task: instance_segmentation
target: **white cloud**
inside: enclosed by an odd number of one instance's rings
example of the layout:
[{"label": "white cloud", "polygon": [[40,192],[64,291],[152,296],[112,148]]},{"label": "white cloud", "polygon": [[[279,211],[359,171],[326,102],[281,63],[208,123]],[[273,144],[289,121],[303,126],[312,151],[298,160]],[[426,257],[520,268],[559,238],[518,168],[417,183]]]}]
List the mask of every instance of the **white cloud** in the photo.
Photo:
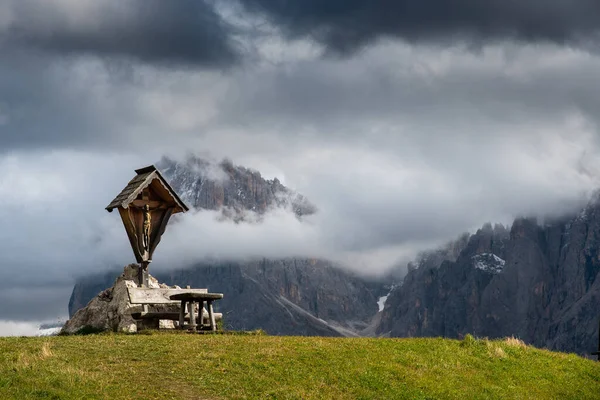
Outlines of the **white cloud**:
[{"label": "white cloud", "polygon": [[39,331],[39,324],[28,322],[24,322],[10,321],[0,320],[0,337],[11,336],[34,336],[38,335]]},{"label": "white cloud", "polygon": [[0,319],[0,337],[15,336],[46,336],[55,335],[60,332],[60,328],[56,327],[50,328],[40,328],[44,324],[56,325],[57,321],[49,321],[29,322],[9,320],[4,320]]}]

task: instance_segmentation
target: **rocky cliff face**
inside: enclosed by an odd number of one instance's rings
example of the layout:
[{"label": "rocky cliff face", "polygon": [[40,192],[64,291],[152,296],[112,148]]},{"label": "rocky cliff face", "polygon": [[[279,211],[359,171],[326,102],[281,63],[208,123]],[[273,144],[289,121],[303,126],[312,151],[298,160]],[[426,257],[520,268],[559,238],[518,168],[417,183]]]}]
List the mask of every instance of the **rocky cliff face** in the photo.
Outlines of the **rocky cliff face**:
[{"label": "rocky cliff face", "polygon": [[[223,313],[225,326],[230,329],[264,329],[270,334],[335,336],[350,335],[366,327],[378,310],[377,300],[386,291],[381,283],[366,281],[335,267],[332,263],[323,260],[303,259],[263,260],[240,262],[200,262],[187,269],[165,273],[152,272],[160,281],[173,285],[207,288],[212,291],[224,293],[224,300],[215,303],[217,310]],[[164,157],[157,166],[187,204],[197,209],[222,210],[224,218],[233,218],[242,223],[249,213],[260,215],[275,207],[284,207],[293,211],[299,217],[316,212],[316,208],[302,196],[282,185],[277,179],[265,181],[258,172],[234,165],[227,161],[213,163],[194,157],[189,157],[185,163],[178,163]],[[69,304],[69,312],[71,316],[85,305],[101,291],[111,286],[118,271],[81,279],[75,286]]]},{"label": "rocky cliff face", "polygon": [[534,219],[517,219],[509,231],[500,226],[485,226],[470,238],[455,260],[450,257],[439,257],[410,270],[402,286],[395,289],[389,297],[376,330],[378,334],[401,337],[428,336],[460,337],[466,333],[493,338],[513,335],[539,347],[588,354],[598,347],[598,319],[600,315],[600,239],[600,205],[595,200],[578,216],[539,224]]}]

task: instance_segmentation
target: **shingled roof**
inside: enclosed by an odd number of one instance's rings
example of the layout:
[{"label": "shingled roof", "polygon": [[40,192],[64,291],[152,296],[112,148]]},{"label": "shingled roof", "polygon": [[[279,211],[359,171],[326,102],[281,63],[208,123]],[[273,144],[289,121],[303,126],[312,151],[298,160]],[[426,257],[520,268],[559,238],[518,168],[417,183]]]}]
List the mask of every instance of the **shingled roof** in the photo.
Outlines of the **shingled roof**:
[{"label": "shingled roof", "polygon": [[170,198],[169,200],[173,202],[176,209],[174,213],[180,212],[184,212],[189,210],[188,206],[183,202],[157,169],[152,165],[141,169],[135,170],[137,174],[106,208],[107,211],[112,212],[113,209],[119,207],[127,208],[138,196],[142,191],[144,189],[150,186],[155,180],[163,188]]}]

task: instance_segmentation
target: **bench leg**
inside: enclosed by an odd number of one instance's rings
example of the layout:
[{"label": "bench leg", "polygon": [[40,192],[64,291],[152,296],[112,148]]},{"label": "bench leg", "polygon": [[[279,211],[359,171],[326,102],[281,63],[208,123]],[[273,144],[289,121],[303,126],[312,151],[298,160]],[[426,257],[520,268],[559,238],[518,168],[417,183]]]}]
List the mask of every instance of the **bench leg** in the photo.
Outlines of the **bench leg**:
[{"label": "bench leg", "polygon": [[185,311],[186,305],[186,301],[181,301],[181,306],[179,320],[179,328],[182,329],[184,328],[185,321],[185,317],[186,309]]},{"label": "bench leg", "polygon": [[199,317],[198,328],[201,330],[203,330],[205,325],[204,324],[204,312],[203,314],[204,306],[204,301],[199,301]]},{"label": "bench leg", "polygon": [[191,301],[187,304],[189,304],[190,322],[191,328],[194,332],[196,329],[196,322],[194,306],[194,302],[192,301]]},{"label": "bench leg", "polygon": [[212,301],[208,300],[210,301],[207,301],[207,306],[209,315],[210,327],[212,331],[216,331],[216,326],[214,314],[213,309]]}]

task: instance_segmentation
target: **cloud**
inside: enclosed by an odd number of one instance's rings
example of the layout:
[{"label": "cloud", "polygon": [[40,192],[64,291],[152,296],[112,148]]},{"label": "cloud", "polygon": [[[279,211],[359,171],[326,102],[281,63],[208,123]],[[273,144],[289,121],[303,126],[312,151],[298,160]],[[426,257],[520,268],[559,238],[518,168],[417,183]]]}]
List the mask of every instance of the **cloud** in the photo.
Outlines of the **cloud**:
[{"label": "cloud", "polygon": [[441,137],[517,135],[543,120],[552,125],[561,124],[572,115],[579,114],[591,124],[597,124],[600,107],[598,97],[600,58],[580,51],[551,46],[518,46],[507,44],[485,47],[478,55],[459,47],[438,51],[428,47],[416,47],[400,43],[376,46],[351,60],[335,60],[310,57],[281,64],[260,64],[223,74],[213,71],[189,71],[167,70],[145,65],[133,65],[128,73],[115,72],[97,60],[58,61],[22,55],[0,63],[0,109],[5,123],[0,126],[0,152],[12,148],[66,147],[117,150],[123,149],[152,152],[153,157],[160,158],[159,146],[165,152],[191,148],[210,151],[219,156],[240,160],[251,146],[252,152],[283,151],[287,148],[301,146],[309,140],[332,144],[349,140],[373,147],[396,149],[404,136]]},{"label": "cloud", "polygon": [[[175,218],[161,243],[161,249],[155,254],[153,267],[161,270],[187,267],[202,259],[229,261],[245,261],[265,258],[274,259],[291,258],[314,258],[330,260],[342,268],[367,276],[377,276],[386,273],[391,267],[410,260],[416,252],[432,245],[430,241],[413,241],[409,240],[381,246],[373,245],[362,248],[345,243],[341,237],[347,226],[336,219],[337,215],[329,216],[319,213],[298,219],[291,209],[274,209],[260,216],[247,212],[247,223],[235,223],[231,220],[221,218],[220,211],[193,211]],[[364,229],[364,226],[354,228]]]},{"label": "cloud", "polygon": [[340,130],[346,135],[360,136],[357,131],[378,128],[390,137],[387,125],[392,125],[400,134],[417,135],[416,130],[441,130],[462,130],[465,136],[478,129],[478,135],[493,135],[489,127],[517,125],[533,120],[560,118],[576,110],[597,123],[600,112],[600,102],[596,94],[600,59],[585,52],[553,46],[518,46],[508,43],[486,46],[477,55],[458,45],[442,50],[396,43],[373,46],[351,60],[311,58],[282,66],[271,66],[241,76],[219,108],[224,113],[234,115],[238,124],[249,124],[261,120],[266,122],[264,126],[288,131],[291,125],[319,131],[321,136],[333,136]]},{"label": "cloud", "polygon": [[225,67],[237,62],[240,56],[234,40],[231,35],[232,29],[208,1],[200,0],[180,0],[172,1],[150,0],[107,1],[81,0],[0,0],[0,9],[3,15],[0,19],[0,46],[24,48],[65,56],[74,55],[89,55],[101,57],[115,57],[165,65],[185,65],[207,67]]},{"label": "cloud", "polygon": [[39,324],[28,322],[11,321],[5,320],[0,320],[0,337],[9,336],[36,336],[39,332]]},{"label": "cloud", "polygon": [[343,53],[350,53],[378,39],[385,38],[400,38],[413,43],[428,43],[449,44],[458,40],[478,45],[501,40],[515,40],[523,42],[545,42],[597,48],[594,43],[600,31],[600,23],[596,17],[600,12],[600,4],[594,0],[534,0],[523,2],[500,0],[479,1],[475,0],[427,0],[423,1],[407,0],[391,1],[375,0],[295,0],[282,2],[277,0],[239,0],[247,9],[259,15],[265,15],[275,25],[281,27],[289,37],[309,37],[325,45],[328,49]]},{"label": "cloud", "polygon": [[104,157],[98,154],[62,151],[46,154],[39,153],[13,154],[0,158],[0,168],[2,175],[0,182],[0,218],[3,222],[3,227],[0,231],[0,262],[2,266],[0,284],[3,289],[21,287],[42,288],[46,284],[65,284],[80,273],[90,273],[96,268],[104,268],[108,265],[121,265],[120,258],[125,258],[123,249],[110,244],[105,245],[106,240],[116,234],[118,226],[103,209],[112,200],[111,195],[117,193],[126,184],[127,178],[118,180],[116,172],[124,167],[136,165],[135,157]]}]

